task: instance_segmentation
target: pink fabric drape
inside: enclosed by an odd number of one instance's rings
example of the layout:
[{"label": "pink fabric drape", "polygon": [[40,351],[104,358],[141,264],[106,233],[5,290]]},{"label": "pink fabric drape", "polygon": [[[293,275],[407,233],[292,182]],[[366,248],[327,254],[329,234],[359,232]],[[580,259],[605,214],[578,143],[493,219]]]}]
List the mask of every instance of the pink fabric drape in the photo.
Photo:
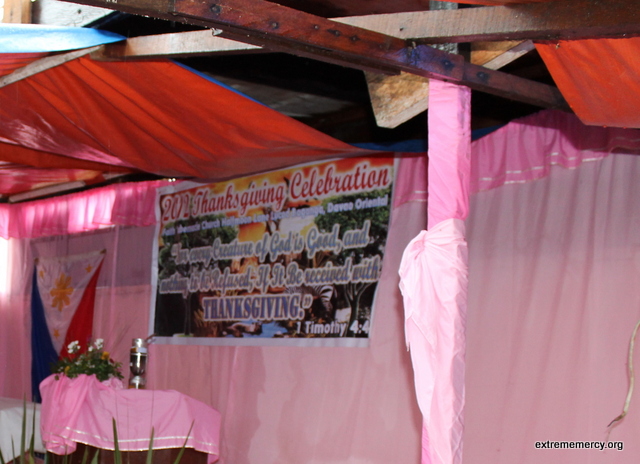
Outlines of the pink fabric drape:
[{"label": "pink fabric drape", "polygon": [[0,236],[4,238],[32,238],[79,233],[94,230],[113,225],[144,226],[155,224],[156,220],[155,212],[156,190],[159,186],[167,185],[169,181],[152,181],[148,182],[118,184],[69,195],[31,202],[0,205]]},{"label": "pink fabric drape", "polygon": [[424,153],[419,156],[414,156],[403,158],[401,163],[399,163],[398,169],[396,177],[397,181],[394,187],[394,208],[408,202],[427,202],[428,185],[426,173],[428,169],[428,158]]},{"label": "pink fabric drape", "polygon": [[640,154],[640,130],[586,126],[574,115],[560,111],[546,110],[514,121],[492,133],[477,140],[472,143],[473,161],[471,165],[471,193],[492,189],[506,184],[527,182],[545,177],[549,174],[552,166],[557,165],[567,168],[575,168],[584,162],[602,159],[612,153]]},{"label": "pink fabric drape", "polygon": [[[222,413],[220,462],[238,464],[260,463],[273,464],[368,462],[374,464],[393,462],[418,463],[420,458],[420,414],[412,386],[411,363],[402,338],[403,319],[397,272],[402,251],[426,221],[426,202],[410,201],[395,207],[392,213],[387,246],[375,304],[375,320],[369,348],[228,347],[151,345],[148,384],[151,389],[176,390],[215,408]],[[112,227],[79,234],[29,239],[10,239],[16,252],[14,286],[6,301],[0,298],[0,359],[7,359],[7,365],[0,364],[0,395],[21,398],[28,387],[28,298],[27,283],[34,256],[51,256],[86,252],[91,249],[108,249],[96,296],[94,335],[103,338],[114,359],[127,363],[131,338],[148,336],[153,240],[153,226],[142,227]],[[11,315],[11,337],[5,337],[5,315]],[[24,360],[15,355],[16,347]]]},{"label": "pink fabric drape", "polygon": [[400,271],[402,278],[400,285],[404,296],[406,318],[405,331],[414,365],[415,386],[419,405],[424,417],[422,445],[422,463],[462,463],[462,433],[463,429],[465,320],[467,296],[467,246],[464,236],[464,223],[457,219],[446,219],[428,231],[422,231],[408,246],[404,253]]},{"label": "pink fabric drape", "polygon": [[463,219],[468,215],[468,202],[470,150],[470,89],[434,80],[430,82],[429,109],[428,230],[420,233],[406,248],[399,271],[405,308],[405,333],[413,364],[417,398],[423,415],[422,464],[458,464],[462,462],[462,433],[463,429],[465,325],[467,298],[467,254]]},{"label": "pink fabric drape", "polygon": [[428,192],[428,220],[427,229],[430,229],[442,221],[450,218],[465,219],[469,212],[470,152],[471,131],[470,126],[470,89],[440,81],[431,81],[429,95],[429,117],[428,121],[429,143]]},{"label": "pink fabric drape", "polygon": [[[634,352],[636,387],[627,416],[607,433],[607,424],[621,412],[628,389],[627,358],[632,329],[640,317],[640,180],[640,157],[615,155],[596,162],[586,163],[573,170],[552,167],[549,177],[533,182],[507,186],[473,195],[467,226],[469,246],[469,306],[467,322],[467,354],[464,450],[466,464],[636,464],[640,458],[640,393],[638,389],[638,340]],[[604,442],[608,439],[611,447],[605,450],[576,448],[586,442]],[[536,448],[536,441],[546,444],[547,440],[576,446],[572,448]]]},{"label": "pink fabric drape", "polygon": [[[619,413],[626,391],[625,359],[629,333],[637,318],[637,252],[639,166],[636,157],[617,156],[570,171],[548,169],[553,174],[566,173],[552,183],[513,185],[476,195],[467,224],[471,254],[465,409],[465,462],[484,464],[549,462],[553,464],[637,462],[635,434],[640,430],[634,408],[610,438],[625,441],[625,452],[535,450],[533,440],[558,438],[601,439],[604,425]],[[177,389],[220,410],[223,415],[221,462],[278,464],[325,462],[418,463],[420,422],[409,359],[400,335],[403,325],[397,275],[402,251],[426,224],[425,197],[421,187],[405,190],[410,202],[395,200],[370,349],[326,348],[151,346],[149,381],[154,388]],[[153,227],[113,228],[75,236],[10,241],[15,252],[8,267],[16,274],[11,291],[0,295],[0,395],[21,398],[28,389],[28,294],[25,290],[34,253],[80,253],[111,242],[96,299],[96,334],[107,341],[115,359],[126,362],[132,337],[147,336]],[[528,130],[516,127],[516,123],[473,145],[472,170],[477,161],[492,156],[512,160],[503,143],[488,144],[494,136],[527,149]],[[529,125],[543,129],[540,143],[569,135],[544,128],[547,111],[529,119]],[[413,168],[401,165],[400,172],[415,175],[426,160],[412,157]],[[595,128],[575,125],[572,137],[585,140]],[[560,153],[569,153],[576,148],[569,143]],[[637,131],[621,132],[629,141]],[[547,215],[550,206],[561,209]],[[121,204],[124,216],[130,205]],[[578,210],[573,203],[586,201]],[[537,161],[547,155],[539,151]],[[565,267],[567,259],[576,265]]]}]

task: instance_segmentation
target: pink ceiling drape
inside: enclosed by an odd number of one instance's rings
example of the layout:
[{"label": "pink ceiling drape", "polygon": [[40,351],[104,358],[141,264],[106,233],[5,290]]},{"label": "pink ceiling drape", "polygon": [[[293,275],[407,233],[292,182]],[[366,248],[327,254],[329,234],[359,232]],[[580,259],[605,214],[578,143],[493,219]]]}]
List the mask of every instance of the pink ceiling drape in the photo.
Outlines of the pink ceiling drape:
[{"label": "pink ceiling drape", "polygon": [[472,142],[471,184],[470,188],[472,194],[510,184],[528,182],[548,176],[553,166],[560,166],[571,169],[580,166],[583,162],[603,159],[612,153],[640,154],[640,130],[605,127],[585,126],[575,115],[559,111],[547,110],[514,121],[487,136]]},{"label": "pink ceiling drape", "polygon": [[133,226],[141,227],[156,224],[155,204],[157,187],[169,184],[167,180],[146,182],[116,184],[70,195],[31,202],[12,204],[0,204],[0,238],[32,238],[71,234],[90,231],[114,225]]}]

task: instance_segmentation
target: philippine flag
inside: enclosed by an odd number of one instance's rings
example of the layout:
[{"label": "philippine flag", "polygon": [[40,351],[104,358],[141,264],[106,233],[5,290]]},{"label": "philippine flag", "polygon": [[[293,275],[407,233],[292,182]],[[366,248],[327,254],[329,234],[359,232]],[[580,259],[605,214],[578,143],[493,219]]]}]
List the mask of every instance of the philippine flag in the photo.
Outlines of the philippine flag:
[{"label": "philippine flag", "polygon": [[33,278],[32,295],[32,334],[31,338],[32,354],[32,395],[34,401],[41,402],[39,383],[51,374],[51,365],[57,362],[60,357],[68,356],[67,345],[73,341],[79,341],[82,351],[86,350],[92,336],[93,316],[96,286],[104,255],[104,251],[53,258],[39,258],[36,262]]}]

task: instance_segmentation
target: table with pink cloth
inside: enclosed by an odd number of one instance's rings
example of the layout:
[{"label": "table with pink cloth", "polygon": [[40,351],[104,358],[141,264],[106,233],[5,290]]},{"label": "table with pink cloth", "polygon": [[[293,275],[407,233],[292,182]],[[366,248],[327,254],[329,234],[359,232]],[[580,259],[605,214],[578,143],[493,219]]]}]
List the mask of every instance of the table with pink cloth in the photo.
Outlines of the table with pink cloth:
[{"label": "table with pink cloth", "polygon": [[152,427],[154,431],[153,449],[180,448],[187,442],[185,446],[208,454],[208,464],[215,462],[219,455],[219,440],[221,419],[219,412],[203,403],[173,390],[146,390],[124,389],[121,381],[114,379],[102,383],[94,376],[81,375],[73,380],[61,375],[57,381],[53,374],[39,385],[42,396],[41,423],[41,434],[46,450],[59,455],[72,453],[76,448],[76,443],[81,443],[98,448],[114,450],[114,443],[112,419],[116,421],[119,448],[123,451],[141,451],[148,450]]}]

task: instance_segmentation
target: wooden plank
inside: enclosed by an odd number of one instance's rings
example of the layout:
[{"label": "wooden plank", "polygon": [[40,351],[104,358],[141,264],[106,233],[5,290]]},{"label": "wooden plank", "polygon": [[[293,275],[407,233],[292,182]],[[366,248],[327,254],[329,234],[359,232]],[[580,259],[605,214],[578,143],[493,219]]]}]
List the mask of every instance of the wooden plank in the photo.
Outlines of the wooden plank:
[{"label": "wooden plank", "polygon": [[366,72],[365,76],[372,106],[377,125],[384,128],[394,128],[423,112],[428,108],[429,79],[424,77],[406,73],[402,73],[398,75],[388,76]]},{"label": "wooden plank", "polygon": [[528,3],[539,2],[539,3],[559,1],[567,1],[565,0],[466,0],[462,1],[455,2],[460,3],[478,5],[494,5],[492,6],[501,5],[508,5]]},{"label": "wooden plank", "polygon": [[341,18],[340,22],[375,31],[400,38],[411,39],[419,39],[427,43],[436,43],[517,40],[545,40],[629,37],[640,35],[640,11],[637,0],[609,0],[605,2],[598,0],[566,0],[543,3],[536,3],[489,7],[472,8],[444,11],[430,11],[363,16],[346,18]]},{"label": "wooden plank", "polygon": [[47,70],[98,50],[102,46],[97,46],[78,50],[61,54],[49,56],[42,58],[14,71],[7,75],[0,77],[0,88],[19,81],[36,74]]},{"label": "wooden plank", "polygon": [[497,57],[521,43],[521,41],[501,41],[497,42],[475,42],[471,44],[471,48],[470,61],[475,64],[482,65],[487,62],[488,62]]},{"label": "wooden plank", "polygon": [[[311,15],[273,3],[261,0],[217,0],[212,4],[197,0],[176,0],[174,4],[174,14],[185,18],[188,22],[221,29],[225,37],[258,44],[274,51],[281,51],[323,60],[342,65],[348,62],[353,67],[390,74],[399,73],[398,64],[413,62],[421,56],[427,56],[425,52],[418,48],[411,50],[407,48],[405,41]],[[450,55],[440,52],[440,60],[432,59],[432,72],[443,78],[461,76],[461,57],[450,59]],[[437,51],[433,51],[428,57],[434,57]]]},{"label": "wooden plank", "polygon": [[76,4],[62,2],[58,0],[39,0],[32,2],[33,10],[34,22],[38,24],[49,25],[77,27],[87,26],[92,23],[99,20],[112,13],[110,9],[99,8],[88,6],[79,6]]},{"label": "wooden plank", "polygon": [[123,42],[118,42],[106,45],[98,52],[92,54],[92,59],[103,60],[111,60],[168,57],[174,58],[192,56],[216,54],[238,54],[244,52],[254,52],[261,51],[262,47],[228,39],[217,36],[215,30],[204,30],[165,34],[153,35],[130,38]]},{"label": "wooden plank", "polygon": [[1,17],[0,22],[5,23],[19,23],[26,24],[31,22],[31,0],[4,0],[4,3],[0,2],[0,15]]},{"label": "wooden plank", "polygon": [[[427,110],[428,106],[429,78],[403,72],[399,75],[387,76],[365,72],[365,77],[370,98],[372,108],[378,127],[394,128]],[[429,10],[450,10],[459,8],[456,3],[433,0],[429,0]],[[452,43],[434,45],[435,47],[450,53],[458,53],[458,44]]]},{"label": "wooden plank", "polygon": [[[532,41],[506,41],[504,42],[488,43],[491,44],[497,44],[500,48],[499,52],[492,46],[487,47],[477,43],[472,44],[471,59],[472,63],[491,69],[499,69],[514,61],[518,58],[534,50],[535,46]],[[493,50],[486,50],[490,48]]]},{"label": "wooden plank", "polygon": [[[161,18],[184,21],[189,23],[222,30],[221,36],[264,47],[273,51],[281,51],[354,68],[385,74],[396,74],[402,71],[422,76],[455,82],[492,94],[544,107],[568,108],[560,92],[552,87],[465,63],[462,56],[447,53],[422,44],[418,44],[322,18],[262,0],[217,0],[213,3],[199,0],[119,0],[115,3],[99,0],[81,0],[81,2]],[[443,11],[450,14],[457,10]]]}]

